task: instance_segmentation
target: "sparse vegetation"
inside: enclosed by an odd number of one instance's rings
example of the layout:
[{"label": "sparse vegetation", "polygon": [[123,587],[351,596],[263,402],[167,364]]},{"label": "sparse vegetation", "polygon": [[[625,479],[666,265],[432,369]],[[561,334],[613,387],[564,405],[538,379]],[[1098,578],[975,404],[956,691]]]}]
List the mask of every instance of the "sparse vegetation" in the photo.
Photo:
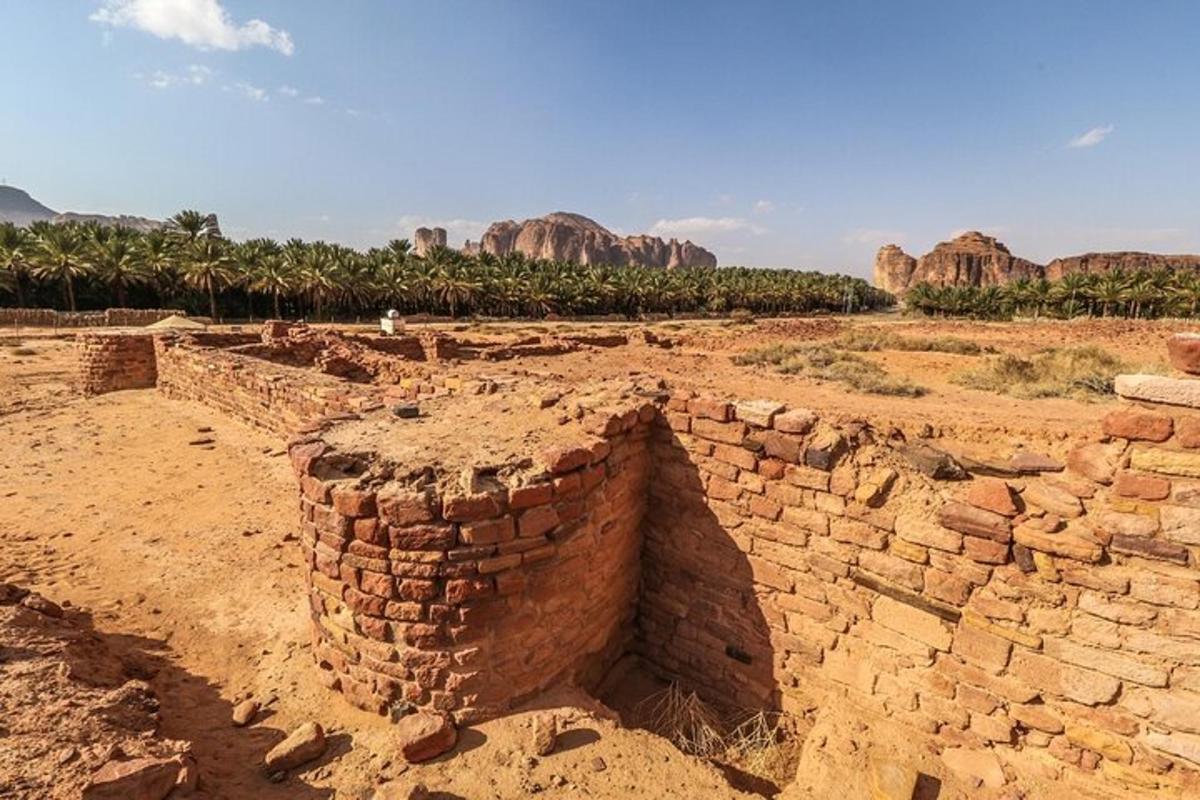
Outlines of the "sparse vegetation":
[{"label": "sparse vegetation", "polygon": [[919,397],[927,393],[927,389],[911,382],[892,378],[882,367],[859,356],[829,345],[800,344],[796,345],[777,344],[746,352],[734,358],[735,363],[741,365],[770,365],[780,373],[836,382],[863,393],[896,396]]},{"label": "sparse vegetation", "polygon": [[644,699],[634,710],[640,725],[667,739],[683,753],[719,763],[778,786],[783,786],[792,781],[799,752],[799,736],[789,717],[780,713],[757,712],[726,719],[692,692],[686,692],[673,682],[664,689]]},{"label": "sparse vegetation", "polygon": [[865,352],[891,350],[917,352],[937,352],[964,355],[976,355],[996,352],[994,348],[981,346],[973,341],[951,336],[928,337],[908,336],[879,328],[863,327],[851,329],[837,338],[833,343],[836,348],[852,351]]},{"label": "sparse vegetation", "polygon": [[1103,349],[1091,345],[1041,350],[1028,358],[1010,354],[1005,354],[989,360],[979,367],[963,372],[953,378],[954,382],[965,387],[986,390],[1026,399],[1056,397],[1069,397],[1079,399],[1094,399],[1112,394],[1114,377],[1118,374],[1130,370],[1130,365]]}]

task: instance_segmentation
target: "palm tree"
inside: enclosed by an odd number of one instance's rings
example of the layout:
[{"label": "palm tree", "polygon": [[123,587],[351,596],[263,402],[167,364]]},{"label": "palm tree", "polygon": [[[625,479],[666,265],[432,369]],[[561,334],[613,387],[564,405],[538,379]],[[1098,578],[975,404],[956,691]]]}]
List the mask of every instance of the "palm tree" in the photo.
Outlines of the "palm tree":
[{"label": "palm tree", "polygon": [[91,271],[86,259],[87,244],[78,226],[71,224],[56,225],[46,222],[34,222],[29,228],[35,238],[34,265],[32,272],[34,276],[46,280],[61,281],[69,310],[77,311],[74,282],[88,275]]},{"label": "palm tree", "polygon": [[198,211],[189,209],[180,211],[169,220],[169,224],[179,233],[186,243],[190,244],[202,238],[212,238],[220,234],[216,227],[215,218],[211,215],[206,215]]},{"label": "palm tree", "polygon": [[26,230],[8,222],[1,222],[0,227],[0,273],[10,284],[15,292],[17,307],[22,309],[25,305],[24,286],[24,276],[28,271],[34,243],[32,238]]},{"label": "palm tree", "polygon": [[295,285],[294,273],[281,253],[271,253],[264,256],[258,265],[257,270],[251,278],[250,286],[253,290],[269,294],[273,297],[274,319],[281,319],[281,297],[294,291]]},{"label": "palm tree", "polygon": [[93,231],[86,258],[88,264],[99,279],[108,284],[117,307],[126,307],[127,291],[130,286],[145,282],[148,276],[144,260],[139,257],[136,232],[129,228],[119,226],[111,229],[103,228]]},{"label": "palm tree", "polygon": [[233,282],[246,288],[247,311],[250,320],[254,319],[253,298],[254,283],[265,259],[270,256],[279,256],[283,250],[278,243],[270,239],[259,238],[248,240],[232,247],[231,259],[237,273]]},{"label": "palm tree", "polygon": [[180,256],[179,240],[165,229],[158,228],[150,231],[141,236],[137,242],[137,256],[144,267],[148,277],[155,286],[159,296],[159,302],[167,308],[179,289],[179,272],[178,268]]},{"label": "palm tree", "polygon": [[216,292],[232,283],[236,275],[225,241],[217,238],[200,238],[191,242],[184,251],[183,278],[188,285],[206,292],[208,297],[210,316],[214,321],[219,320],[216,299]]}]

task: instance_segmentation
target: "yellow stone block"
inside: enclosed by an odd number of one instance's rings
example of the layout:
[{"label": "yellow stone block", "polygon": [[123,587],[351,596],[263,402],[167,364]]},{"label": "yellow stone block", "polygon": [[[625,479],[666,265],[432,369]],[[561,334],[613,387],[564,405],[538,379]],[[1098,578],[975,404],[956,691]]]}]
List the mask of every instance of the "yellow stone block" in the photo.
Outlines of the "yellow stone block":
[{"label": "yellow stone block", "polygon": [[1133,754],[1131,746],[1123,739],[1111,733],[1081,726],[1068,726],[1065,732],[1067,738],[1071,743],[1095,752],[1112,761],[1127,763],[1131,763]]},{"label": "yellow stone block", "polygon": [[879,759],[872,759],[869,766],[870,800],[911,800],[918,780],[918,772],[913,767],[889,760]]},{"label": "yellow stone block", "polygon": [[1042,649],[1042,637],[1037,635],[993,623],[975,611],[968,610],[963,612],[962,619],[963,623],[1003,638],[1031,649]]}]

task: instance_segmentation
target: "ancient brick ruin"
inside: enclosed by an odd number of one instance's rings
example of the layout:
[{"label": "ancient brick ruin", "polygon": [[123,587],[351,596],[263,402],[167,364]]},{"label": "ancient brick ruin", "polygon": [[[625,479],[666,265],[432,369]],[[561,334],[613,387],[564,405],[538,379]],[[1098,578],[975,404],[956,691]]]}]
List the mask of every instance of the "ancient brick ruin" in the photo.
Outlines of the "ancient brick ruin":
[{"label": "ancient brick ruin", "polygon": [[[450,447],[456,421],[481,412],[483,398],[520,391],[522,377],[513,370],[484,374],[462,366],[623,343],[549,337],[498,342],[435,334],[390,338],[329,334],[275,324],[260,334],[116,334],[80,336],[85,391],[156,385],[167,395],[207,403],[239,419],[292,438],[317,666],[328,684],[356,705],[385,715],[431,707],[465,722],[496,716],[562,681],[593,687],[621,654],[636,653],[647,667],[727,705],[798,712],[837,702],[900,725],[989,783],[1013,771],[1077,770],[1135,790],[1200,793],[1200,514],[1200,380],[1125,376],[1117,382],[1124,400],[1071,442],[1045,443],[984,459],[955,454],[950,444],[870,422],[758,399],[699,396],[685,388],[633,382],[580,409],[559,431],[525,430],[471,458]],[[436,403],[426,422],[399,419],[392,405],[418,397]]]}]

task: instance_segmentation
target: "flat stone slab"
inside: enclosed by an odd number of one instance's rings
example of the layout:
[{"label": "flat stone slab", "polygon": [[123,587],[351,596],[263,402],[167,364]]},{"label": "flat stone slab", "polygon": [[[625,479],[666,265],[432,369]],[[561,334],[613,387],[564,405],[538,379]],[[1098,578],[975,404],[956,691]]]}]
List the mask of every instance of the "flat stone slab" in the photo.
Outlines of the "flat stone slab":
[{"label": "flat stone slab", "polygon": [[1192,333],[1179,333],[1170,337],[1167,342],[1167,349],[1170,362],[1175,368],[1190,374],[1200,374],[1200,334]]},{"label": "flat stone slab", "polygon": [[1171,378],[1157,375],[1136,374],[1132,375],[1118,375],[1115,379],[1114,387],[1117,394],[1124,399],[1157,403],[1194,408],[1200,408],[1200,380]]}]

